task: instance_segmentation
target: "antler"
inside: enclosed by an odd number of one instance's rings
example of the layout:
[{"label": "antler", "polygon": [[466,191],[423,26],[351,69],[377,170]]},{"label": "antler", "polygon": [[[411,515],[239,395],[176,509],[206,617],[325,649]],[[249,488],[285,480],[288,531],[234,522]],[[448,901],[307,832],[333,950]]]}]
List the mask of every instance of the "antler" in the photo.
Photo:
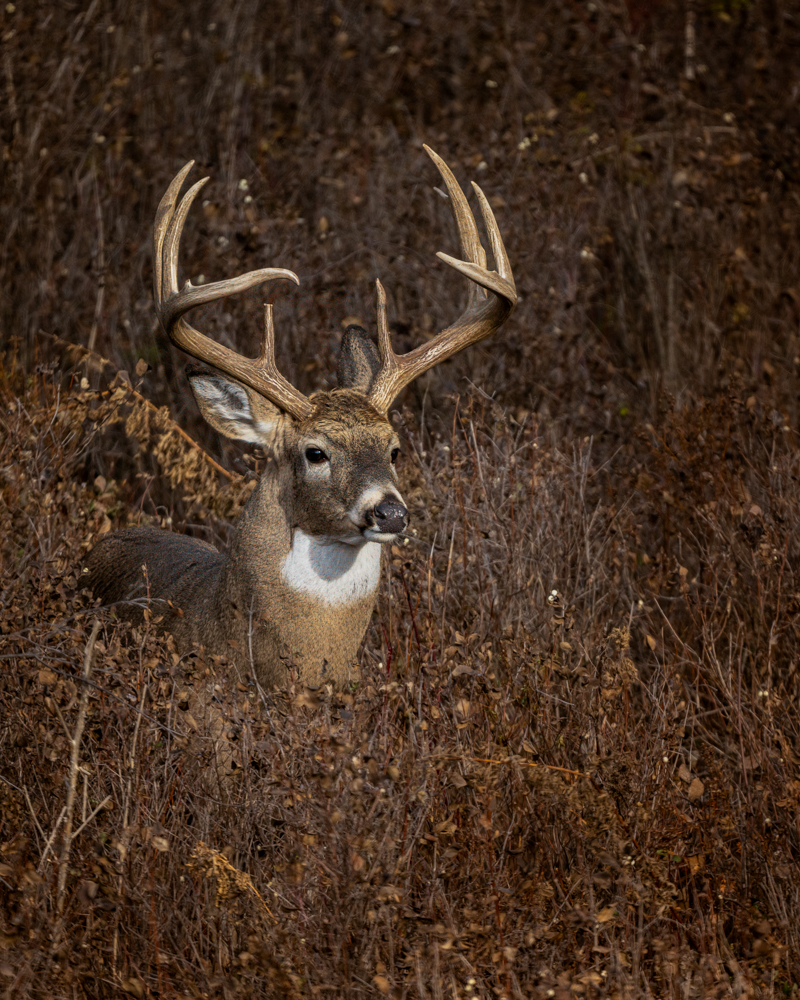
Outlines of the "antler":
[{"label": "antler", "polygon": [[273,279],[287,279],[299,284],[299,279],[292,271],[280,268],[267,268],[254,271],[226,280],[194,287],[188,279],[182,289],[178,288],[177,269],[180,240],[188,212],[195,198],[209,178],[204,178],[192,186],[176,207],[178,196],[184,181],[194,164],[193,160],[187,163],[171,182],[158,207],[153,234],[154,280],[154,294],[158,315],[163,328],[174,344],[197,359],[236,379],[268,399],[282,410],[299,419],[307,417],[313,408],[311,402],[278,372],[275,362],[274,330],[271,305],[265,305],[265,323],[259,358],[250,360],[215,342],[189,325],[182,317],[193,308],[246,290],[254,286]]},{"label": "antler", "polygon": [[516,304],[517,296],[512,272],[500,232],[490,206],[479,186],[473,182],[473,187],[477,195],[497,271],[488,271],[485,251],[481,244],[475,221],[464,194],[446,163],[426,144],[424,148],[437,167],[448,189],[459,231],[463,254],[468,260],[458,260],[442,252],[436,253],[439,258],[470,279],[468,303],[465,310],[455,324],[438,333],[432,340],[402,356],[396,355],[392,350],[386,314],[386,297],[380,281],[376,282],[378,302],[378,343],[382,364],[368,394],[369,401],[384,414],[401,390],[420,375],[468,346],[489,336],[504,322]]}]

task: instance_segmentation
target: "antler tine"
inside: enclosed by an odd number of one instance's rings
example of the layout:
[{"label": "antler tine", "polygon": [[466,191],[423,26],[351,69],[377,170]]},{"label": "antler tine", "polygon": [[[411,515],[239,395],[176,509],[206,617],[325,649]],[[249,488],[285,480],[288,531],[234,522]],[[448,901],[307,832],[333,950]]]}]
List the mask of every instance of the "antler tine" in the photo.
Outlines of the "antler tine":
[{"label": "antler tine", "polygon": [[[445,182],[453,208],[459,232],[462,249],[468,260],[481,267],[486,268],[486,255],[480,239],[474,217],[469,207],[466,197],[450,169],[443,159],[426,145],[426,150],[433,160]],[[472,285],[469,290],[472,298],[479,292],[479,286]]]},{"label": "antler tine", "polygon": [[391,340],[388,325],[386,299],[385,291],[379,278],[376,282],[378,340],[379,356],[384,364],[391,364],[396,358],[391,346]]},{"label": "antler tine", "polygon": [[160,309],[163,293],[163,245],[165,236],[174,213],[178,195],[186,177],[193,167],[196,161],[190,160],[173,179],[158,206],[154,227],[153,237],[154,294],[157,307]]},{"label": "antler tine", "polygon": [[478,198],[486,230],[490,240],[493,256],[498,273],[506,281],[510,282],[512,288],[516,291],[511,265],[493,212],[486,197],[478,184],[473,181],[472,186]]},{"label": "antler tine", "polygon": [[307,417],[313,408],[311,402],[279,373],[275,364],[271,309],[266,322],[259,357],[252,361],[215,342],[188,324],[182,317],[191,309],[241,292],[269,280],[284,279],[300,284],[298,277],[290,270],[279,268],[260,269],[229,279],[195,287],[188,280],[182,289],[178,288],[177,271],[180,242],[186,218],[193,202],[208,178],[199,181],[185,194],[176,208],[179,191],[195,161],[189,161],[176,176],[159,204],[154,229],[154,287],[156,306],[162,326],[173,343],[190,355],[239,381],[268,399],[281,409],[299,419]]},{"label": "antler tine", "polygon": [[488,270],[485,250],[481,243],[475,220],[463,192],[449,168],[441,158],[426,145],[425,149],[438,168],[448,190],[458,228],[464,261],[440,252],[436,254],[439,258],[470,280],[467,306],[455,324],[440,332],[427,343],[402,356],[398,356],[392,351],[386,320],[385,298],[382,287],[378,281],[379,348],[382,364],[368,394],[369,401],[380,411],[386,413],[392,402],[403,388],[420,375],[468,346],[489,336],[504,322],[516,304],[517,296],[511,267],[495,217],[481,189],[473,182],[491,247],[496,270]]}]

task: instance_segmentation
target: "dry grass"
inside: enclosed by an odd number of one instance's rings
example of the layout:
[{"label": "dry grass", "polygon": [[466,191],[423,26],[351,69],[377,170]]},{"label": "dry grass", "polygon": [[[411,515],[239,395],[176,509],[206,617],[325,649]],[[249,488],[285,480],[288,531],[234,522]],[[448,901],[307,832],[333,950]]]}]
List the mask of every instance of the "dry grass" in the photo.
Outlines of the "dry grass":
[{"label": "dry grass", "polygon": [[[796,995],[800,981],[800,680],[800,455],[796,444],[798,269],[797,15],[791,6],[696,5],[700,73],[684,80],[683,18],[668,5],[543,5],[540,12],[487,2],[451,8],[388,1],[354,14],[316,4],[207,3],[187,22],[182,8],[93,3],[83,10],[5,7],[3,131],[0,474],[0,984],[8,997],[199,996],[615,997]],[[523,298],[499,345],[475,350],[413,387],[398,418],[417,543],[394,548],[353,689],[265,693],[226,677],[224,662],[177,654],[151,624],[137,632],[94,608],[78,588],[81,559],[101,530],[151,519],[222,543],[248,491],[249,458],[224,451],[225,477],[175,426],[219,455],[213,438],[187,410],[176,354],[158,339],[150,297],[149,229],[157,199],[180,163],[195,155],[214,179],[186,239],[187,271],[218,278],[268,263],[297,269],[303,291],[277,303],[282,370],[306,390],[330,379],[341,318],[373,316],[372,278],[389,278],[395,341],[404,350],[458,315],[464,290],[433,261],[454,239],[420,146],[427,140],[466,178],[477,175],[496,207]],[[207,330],[246,351],[261,308],[257,295],[204,313]],[[40,330],[108,358],[110,366],[68,351]]]}]

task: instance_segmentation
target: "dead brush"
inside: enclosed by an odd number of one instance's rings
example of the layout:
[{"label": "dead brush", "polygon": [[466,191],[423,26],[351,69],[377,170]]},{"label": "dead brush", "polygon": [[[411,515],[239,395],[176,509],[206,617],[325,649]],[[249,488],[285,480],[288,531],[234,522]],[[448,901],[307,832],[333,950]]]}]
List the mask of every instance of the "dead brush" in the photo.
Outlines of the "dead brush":
[{"label": "dead brush", "polygon": [[[315,985],[364,983],[382,993],[545,996],[549,990],[659,992],[682,980],[707,993],[735,976],[743,989],[793,976],[798,720],[791,665],[795,642],[793,448],[771,449],[769,470],[758,464],[768,427],[733,405],[727,426],[715,410],[643,439],[620,460],[596,463],[590,441],[569,450],[475,396],[459,402],[447,429],[404,421],[414,446],[417,542],[395,547],[392,573],[364,651],[361,683],[350,690],[264,692],[248,681],[231,684],[223,662],[179,656],[145,624],[133,631],[109,619],[97,640],[76,784],[74,836],[64,886],[64,944],[53,949],[64,783],[80,697],[87,608],[69,572],[106,515],[89,509],[97,486],[75,487],[90,422],[52,419],[69,397],[46,383],[6,401],[2,503],[9,530],[3,542],[1,807],[4,961],[15,996],[35,993],[34,983],[80,983],[90,996],[110,977],[128,991],[169,993],[223,976],[231,989],[300,996]],[[725,459],[713,480],[680,478],[683,439],[712,431],[739,440],[742,462]],[[243,889],[239,903],[193,887],[186,864]],[[212,728],[192,710],[192,691],[210,688],[224,726]],[[233,776],[221,785],[208,777],[222,738]],[[766,521],[769,559],[760,536],[739,526]],[[687,497],[709,489],[702,507]]]}]

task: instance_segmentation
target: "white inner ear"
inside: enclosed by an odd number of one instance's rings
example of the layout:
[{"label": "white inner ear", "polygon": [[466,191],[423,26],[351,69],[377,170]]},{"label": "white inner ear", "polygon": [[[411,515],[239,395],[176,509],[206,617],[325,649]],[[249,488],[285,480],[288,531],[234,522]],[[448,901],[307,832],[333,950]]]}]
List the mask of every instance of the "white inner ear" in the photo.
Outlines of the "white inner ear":
[{"label": "white inner ear", "polygon": [[[263,412],[255,414],[249,395],[242,386],[221,376],[209,375],[195,375],[190,377],[190,385],[202,415],[207,422],[226,437],[256,444],[268,444],[272,438],[282,414],[276,408],[274,415]],[[266,407],[258,407],[263,411]]]}]

